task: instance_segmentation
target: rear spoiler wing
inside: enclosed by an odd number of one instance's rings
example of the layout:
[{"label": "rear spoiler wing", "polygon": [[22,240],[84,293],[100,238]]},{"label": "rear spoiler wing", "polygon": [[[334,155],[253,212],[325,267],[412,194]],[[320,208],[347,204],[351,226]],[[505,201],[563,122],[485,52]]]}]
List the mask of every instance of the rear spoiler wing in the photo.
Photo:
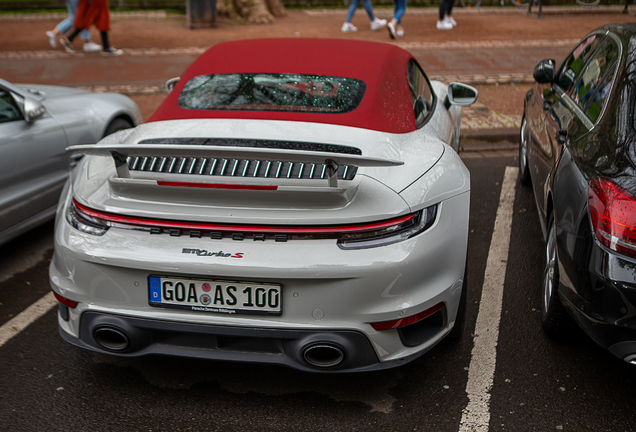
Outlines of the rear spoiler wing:
[{"label": "rear spoiler wing", "polygon": [[137,144],[93,145],[69,146],[66,150],[73,153],[94,156],[111,156],[114,160],[118,178],[131,178],[128,166],[127,158],[136,156],[155,157],[199,157],[204,158],[265,160],[298,163],[305,163],[326,164],[328,172],[328,183],[330,187],[337,187],[338,177],[337,173],[339,165],[345,165],[359,167],[387,167],[404,165],[402,161],[348,154],[325,152],[236,147],[207,147],[199,145]]}]

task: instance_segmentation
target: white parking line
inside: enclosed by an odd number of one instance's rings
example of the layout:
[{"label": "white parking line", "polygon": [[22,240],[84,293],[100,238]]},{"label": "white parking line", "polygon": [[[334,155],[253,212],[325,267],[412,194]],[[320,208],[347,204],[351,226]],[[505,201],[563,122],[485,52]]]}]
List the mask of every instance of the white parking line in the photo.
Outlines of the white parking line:
[{"label": "white parking line", "polygon": [[488,256],[479,310],[475,328],[474,345],[471,355],[466,391],[469,401],[463,412],[459,428],[459,432],[485,432],[489,431],[490,411],[490,392],[493,382],[496,363],[497,346],[502,306],[504,283],[508,256],[516,182],[518,175],[518,167],[506,167],[495,224]]},{"label": "white parking line", "polygon": [[0,327],[0,348],[13,337],[18,334],[35,321],[54,307],[58,303],[51,291],[39,300],[15,317]]}]

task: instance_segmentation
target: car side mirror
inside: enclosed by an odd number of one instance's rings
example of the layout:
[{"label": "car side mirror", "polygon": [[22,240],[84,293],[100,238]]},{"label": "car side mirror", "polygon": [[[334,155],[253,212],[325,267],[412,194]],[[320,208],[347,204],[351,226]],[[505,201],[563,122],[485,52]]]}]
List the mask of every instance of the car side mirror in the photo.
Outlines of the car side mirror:
[{"label": "car side mirror", "polygon": [[27,123],[31,123],[41,117],[46,113],[46,109],[42,103],[32,98],[27,96],[24,101],[24,116]]},{"label": "car side mirror", "polygon": [[177,77],[167,80],[165,85],[166,86],[166,90],[167,90],[169,94],[176,85],[180,79],[180,77]]},{"label": "car side mirror", "polygon": [[546,59],[538,63],[533,72],[533,76],[536,82],[541,84],[550,83],[554,82],[555,74],[555,60],[551,59]]},{"label": "car side mirror", "polygon": [[448,86],[447,97],[445,103],[446,107],[450,109],[450,105],[468,106],[473,104],[477,101],[478,95],[477,89],[462,83],[451,82]]}]

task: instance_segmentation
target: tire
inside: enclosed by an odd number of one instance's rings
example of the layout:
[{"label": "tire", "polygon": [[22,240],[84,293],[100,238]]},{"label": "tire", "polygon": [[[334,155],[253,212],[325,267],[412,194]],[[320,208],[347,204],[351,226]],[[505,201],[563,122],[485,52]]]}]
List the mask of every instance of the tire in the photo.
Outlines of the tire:
[{"label": "tire", "polygon": [[529,0],[510,0],[513,5],[519,7],[527,8],[529,4]]},{"label": "tire", "polygon": [[553,215],[548,224],[549,229],[545,248],[546,260],[543,276],[543,281],[541,301],[541,322],[545,333],[554,338],[559,338],[565,336],[570,322],[570,319],[562,303],[558,293],[559,277],[557,258],[556,226]]},{"label": "tire", "polygon": [[598,3],[599,5],[600,0],[576,0],[576,3],[582,6],[596,6]]},{"label": "tire", "polygon": [[128,121],[122,118],[117,118],[112,121],[111,122],[106,129],[103,137],[105,137],[114,133],[121,130],[130,128],[134,127]]},{"label": "tire", "polygon": [[465,8],[476,8],[480,7],[481,3],[482,0],[460,0],[461,5]]},{"label": "tire", "polygon": [[461,295],[454,326],[447,336],[448,341],[458,341],[462,337],[464,330],[466,317],[467,297],[467,273],[465,268],[463,280],[462,289]]},{"label": "tire", "polygon": [[527,186],[531,186],[531,181],[528,163],[528,154],[527,125],[524,113],[522,120],[520,128],[519,143],[519,178],[521,183]]}]

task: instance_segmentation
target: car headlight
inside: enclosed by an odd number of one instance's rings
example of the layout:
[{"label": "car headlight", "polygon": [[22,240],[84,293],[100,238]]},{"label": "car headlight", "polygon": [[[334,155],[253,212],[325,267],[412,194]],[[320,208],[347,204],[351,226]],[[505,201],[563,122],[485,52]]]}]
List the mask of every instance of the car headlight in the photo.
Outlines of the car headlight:
[{"label": "car headlight", "polygon": [[109,227],[101,221],[83,213],[79,212],[73,200],[67,205],[66,218],[70,225],[82,232],[93,235],[100,236],[104,235],[107,231]]},{"label": "car headlight", "polygon": [[383,246],[403,241],[408,239],[423,232],[432,226],[436,217],[438,204],[436,204],[413,214],[414,217],[406,221],[374,231],[347,234],[340,238],[337,243],[340,248],[345,250],[352,249],[363,249]]}]

